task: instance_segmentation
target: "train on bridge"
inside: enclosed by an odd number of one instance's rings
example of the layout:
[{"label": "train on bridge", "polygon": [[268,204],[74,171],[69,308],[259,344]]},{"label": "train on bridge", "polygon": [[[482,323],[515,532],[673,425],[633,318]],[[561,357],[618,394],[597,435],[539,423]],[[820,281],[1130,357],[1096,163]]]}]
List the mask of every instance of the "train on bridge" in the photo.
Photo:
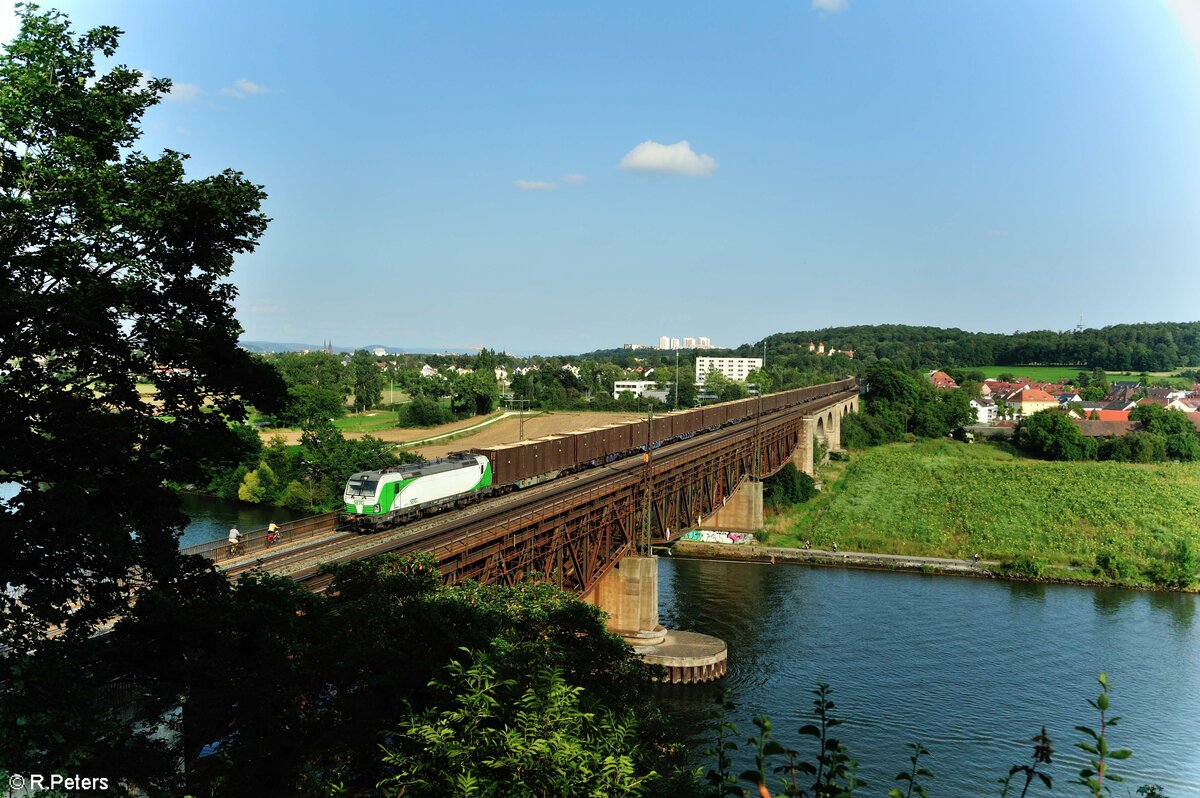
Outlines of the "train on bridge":
[{"label": "train on bridge", "polygon": [[614,424],[591,429],[452,454],[444,459],[357,473],[349,477],[344,494],[344,525],[362,532],[392,527],[447,508],[461,507],[488,496],[530,486],[649,451],[663,445],[815,401],[857,387],[854,378],[683,411],[670,412],[641,421]]}]

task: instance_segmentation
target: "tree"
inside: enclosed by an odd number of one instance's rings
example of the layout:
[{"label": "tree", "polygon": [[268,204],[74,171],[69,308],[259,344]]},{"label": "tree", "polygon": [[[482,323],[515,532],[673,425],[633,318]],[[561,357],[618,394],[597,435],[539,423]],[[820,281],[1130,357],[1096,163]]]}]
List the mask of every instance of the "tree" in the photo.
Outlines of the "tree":
[{"label": "tree", "polygon": [[499,396],[499,386],[492,370],[483,372],[477,371],[458,374],[452,382],[452,407],[456,413],[467,415],[485,415],[491,412],[497,403]]},{"label": "tree", "polygon": [[382,399],[382,392],[384,381],[382,372],[373,356],[365,350],[358,350],[352,356],[349,363],[349,371],[350,385],[355,397],[355,408],[364,410],[378,405]]},{"label": "tree", "polygon": [[1048,410],[1025,417],[1019,423],[1014,435],[1014,441],[1020,447],[1034,454],[1053,460],[1075,460],[1094,459],[1096,455],[1096,445],[1093,440],[1084,438],[1079,429],[1064,412]]},{"label": "tree", "polygon": [[393,736],[398,744],[385,746],[384,762],[396,772],[380,783],[398,789],[398,794],[415,796],[473,795],[481,798],[602,795],[615,797],[650,795],[662,775],[646,769],[645,754],[637,738],[638,720],[630,708],[619,714],[590,703],[580,687],[572,686],[557,669],[542,667],[533,671],[527,687],[515,680],[500,680],[492,663],[496,655],[488,652],[468,665],[454,660],[447,668],[451,681],[434,683],[445,696],[439,707],[413,717]]},{"label": "tree", "polygon": [[677,385],[673,380],[667,398],[668,407],[684,409],[696,406],[698,392],[694,380],[691,369],[681,369],[679,373],[679,380]]},{"label": "tree", "polygon": [[753,369],[746,375],[746,383],[757,387],[761,393],[769,393],[775,390],[773,377],[763,369]]},{"label": "tree", "polygon": [[431,427],[451,421],[453,417],[449,410],[442,405],[438,400],[418,393],[404,408],[402,412],[401,426],[412,426]]},{"label": "tree", "polygon": [[1147,433],[1161,436],[1165,441],[1166,456],[1170,458],[1185,461],[1200,459],[1200,435],[1186,413],[1152,404],[1138,405],[1130,414],[1130,420],[1142,423]]},{"label": "tree", "polygon": [[[17,496],[0,506],[0,582],[12,586],[3,593],[3,639],[39,637],[54,623],[81,635],[128,607],[134,589],[176,580],[185,563],[176,549],[184,519],[168,483],[201,481],[203,463],[236,455],[238,444],[228,425],[245,418],[244,400],[270,411],[283,389],[276,372],[238,348],[239,325],[232,309],[236,289],[227,281],[236,255],[252,251],[266,226],[262,189],[231,169],[199,180],[185,177],[184,155],[168,150],[156,159],[135,150],[143,114],[170,90],[170,82],[119,65],[98,75],[95,60],[115,54],[120,31],[106,26],[75,36],[63,14],[23,9],[21,33],[0,53],[0,333],[0,481],[19,485]],[[154,384],[155,402],[144,402],[134,386],[140,378]]]}]

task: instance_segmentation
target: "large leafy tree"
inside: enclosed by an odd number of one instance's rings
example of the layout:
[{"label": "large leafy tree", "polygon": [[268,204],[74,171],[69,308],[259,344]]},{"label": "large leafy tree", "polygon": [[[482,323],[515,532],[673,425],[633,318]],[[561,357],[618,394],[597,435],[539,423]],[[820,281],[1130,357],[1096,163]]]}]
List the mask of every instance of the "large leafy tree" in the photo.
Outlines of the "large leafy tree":
[{"label": "large leafy tree", "polygon": [[[99,74],[95,59],[114,56],[120,31],[104,26],[76,36],[63,14],[23,9],[21,33],[0,54],[0,392],[0,482],[16,483],[16,496],[0,503],[0,573],[6,642],[37,639],[53,624],[81,635],[129,606],[138,589],[172,583],[186,566],[176,549],[183,518],[167,482],[199,480],[201,463],[237,449],[228,424],[243,420],[245,399],[269,408],[281,386],[271,369],[239,349],[233,286],[226,281],[236,256],[253,250],[268,221],[260,209],[265,192],[235,171],[188,180],[182,154],[170,150],[152,158],[135,149],[143,114],[168,91],[171,83],[120,65]],[[154,383],[154,401],[145,401],[136,387],[141,379]]]},{"label": "large leafy tree", "polygon": [[384,384],[383,374],[377,363],[377,359],[365,350],[358,350],[353,355],[349,363],[349,376],[352,389],[355,395],[355,407],[364,410],[378,406],[382,400],[382,391]]}]

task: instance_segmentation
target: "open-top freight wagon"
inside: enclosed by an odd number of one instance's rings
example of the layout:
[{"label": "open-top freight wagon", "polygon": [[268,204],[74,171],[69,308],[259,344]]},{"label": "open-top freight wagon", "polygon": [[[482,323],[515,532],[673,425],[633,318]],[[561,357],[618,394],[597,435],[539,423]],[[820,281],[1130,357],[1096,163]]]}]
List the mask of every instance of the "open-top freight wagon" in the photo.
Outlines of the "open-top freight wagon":
[{"label": "open-top freight wagon", "polygon": [[583,469],[593,467],[652,448],[756,417],[760,412],[764,415],[854,388],[856,384],[852,378],[839,382],[788,391],[693,409],[666,413],[647,420],[610,425],[521,442],[489,447],[476,447],[470,452],[487,458],[491,465],[494,486],[510,486],[523,488]]},{"label": "open-top freight wagon", "polygon": [[585,430],[451,454],[442,460],[352,474],[344,490],[344,512],[348,527],[365,530],[381,529],[414,520],[428,513],[458,507],[500,491],[523,488],[700,434],[781,410],[854,388],[854,379],[665,414],[643,421],[612,424]]}]

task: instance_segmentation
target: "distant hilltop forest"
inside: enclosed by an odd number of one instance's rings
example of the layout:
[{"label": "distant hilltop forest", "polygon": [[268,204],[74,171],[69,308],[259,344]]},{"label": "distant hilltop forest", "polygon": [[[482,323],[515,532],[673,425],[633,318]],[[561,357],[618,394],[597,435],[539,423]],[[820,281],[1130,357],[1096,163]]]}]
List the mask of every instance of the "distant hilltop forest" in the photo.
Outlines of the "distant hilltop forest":
[{"label": "distant hilltop forest", "polygon": [[[1126,324],[1070,332],[1034,331],[1009,334],[972,332],[951,328],[899,325],[867,325],[773,334],[767,338],[768,359],[809,354],[809,343],[824,343],[826,350],[852,351],[855,360],[889,359],[899,366],[914,369],[1000,365],[1042,365],[1075,366],[1115,371],[1152,372],[1200,365],[1200,322],[1166,322],[1158,323]],[[749,357],[761,355],[762,341],[737,348],[737,354]]]}]

